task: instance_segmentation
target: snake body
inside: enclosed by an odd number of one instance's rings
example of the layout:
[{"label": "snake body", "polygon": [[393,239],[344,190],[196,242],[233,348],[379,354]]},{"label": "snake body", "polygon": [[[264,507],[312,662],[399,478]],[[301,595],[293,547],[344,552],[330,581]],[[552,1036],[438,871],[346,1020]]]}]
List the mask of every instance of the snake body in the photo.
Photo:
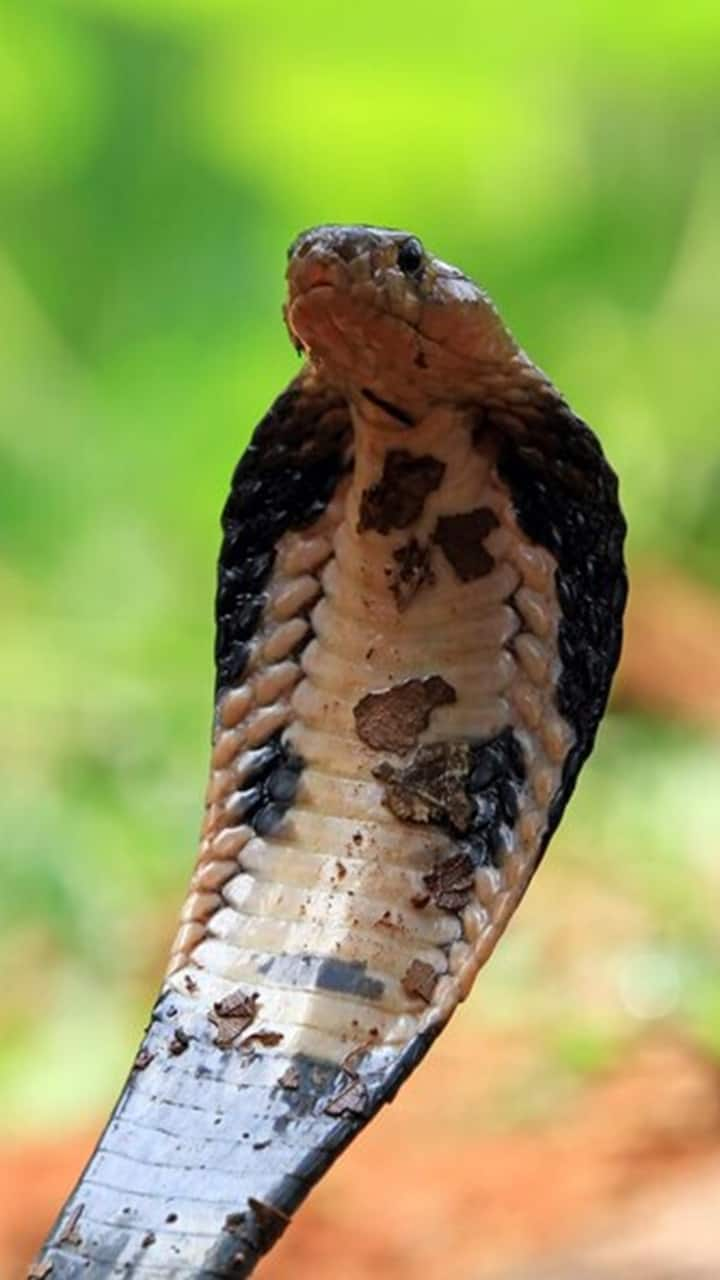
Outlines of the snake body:
[{"label": "snake body", "polygon": [[617,482],[596,438],[511,338],[487,296],[460,272],[428,254],[413,236],[377,228],[329,226],[301,234],[290,250],[286,322],[304,366],[259,424],[234,474],[223,516],[217,599],[217,684],[210,780],[199,854],[163,988],[124,1091],[82,1179],[62,1212],[34,1269],[51,1276],[246,1277],[332,1160],[395,1092],[467,994],[528,885],[592,747],[620,650],[626,584]]}]

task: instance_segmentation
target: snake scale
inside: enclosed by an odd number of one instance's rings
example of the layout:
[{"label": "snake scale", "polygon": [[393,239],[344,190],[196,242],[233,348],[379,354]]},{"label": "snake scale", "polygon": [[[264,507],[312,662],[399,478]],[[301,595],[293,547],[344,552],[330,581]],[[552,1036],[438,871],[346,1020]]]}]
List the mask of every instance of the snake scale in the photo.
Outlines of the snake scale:
[{"label": "snake scale", "polygon": [[304,365],[257,427],[235,471],[223,514],[216,611],[216,695],[211,768],[199,854],[162,989],[124,1090],[89,1163],[30,1272],[34,1277],[245,1277],[276,1240],[314,1183],[420,1061],[470,987],[528,886],[594,742],[620,651],[626,583],[617,481],[595,436],[512,339],[485,292],[406,233],[364,226],[323,226],[299,235],[289,253],[286,323]]}]

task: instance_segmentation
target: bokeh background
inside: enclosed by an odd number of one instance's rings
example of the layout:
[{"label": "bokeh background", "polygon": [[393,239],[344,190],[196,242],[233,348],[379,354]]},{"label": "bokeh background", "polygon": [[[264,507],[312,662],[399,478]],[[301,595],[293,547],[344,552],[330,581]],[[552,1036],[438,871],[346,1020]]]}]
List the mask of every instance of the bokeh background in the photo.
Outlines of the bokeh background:
[{"label": "bokeh background", "polygon": [[[319,1190],[264,1275],[427,1278],[522,1274],[529,1258],[582,1257],[597,1276],[717,1276],[720,1253],[708,1206],[720,1203],[720,787],[720,448],[718,444],[720,300],[720,9],[715,0],[554,0],[505,7],[466,2],[294,0],[5,0],[0,7],[0,830],[0,1176],[0,1277],[16,1277],[78,1168],[123,1077],[156,985],[194,852],[207,760],[217,519],[230,472],[254,422],[297,367],[280,322],[285,247],[299,229],[319,221],[366,221],[406,227],[485,284],[521,341],[599,432],[622,480],[634,586],[626,653],[612,710],[564,825],[516,923],[466,1006],[416,1080]],[[608,1254],[607,1237],[635,1244],[633,1257]]]}]

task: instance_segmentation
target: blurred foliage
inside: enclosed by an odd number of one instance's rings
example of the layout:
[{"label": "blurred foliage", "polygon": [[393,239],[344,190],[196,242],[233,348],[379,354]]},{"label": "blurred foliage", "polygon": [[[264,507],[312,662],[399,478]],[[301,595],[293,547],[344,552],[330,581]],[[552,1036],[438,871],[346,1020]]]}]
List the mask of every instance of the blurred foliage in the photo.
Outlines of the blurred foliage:
[{"label": "blurred foliage", "polygon": [[[0,538],[0,748],[3,756],[0,960],[5,978],[0,1069],[4,1124],[66,1120],[99,1104],[126,1065],[130,1023],[137,1025],[157,974],[192,855],[206,764],[216,520],[230,470],[251,426],[297,366],[279,321],[285,246],[300,228],[321,221],[368,221],[408,227],[487,286],[514,330],[600,432],[621,475],[635,558],[665,556],[720,586],[716,369],[720,279],[720,8],[714,0],[517,4],[511,11],[465,2],[343,5],[324,0],[4,0],[0,5]],[[720,747],[680,730],[616,718],[607,730],[543,876],[536,900],[490,970],[472,1016],[536,1024],[568,1068],[586,1070],[642,1019],[671,1016],[718,1049],[717,932],[711,906],[720,816],[714,790]],[[553,962],[570,947],[557,906],[571,895],[596,924],[569,964]]]}]

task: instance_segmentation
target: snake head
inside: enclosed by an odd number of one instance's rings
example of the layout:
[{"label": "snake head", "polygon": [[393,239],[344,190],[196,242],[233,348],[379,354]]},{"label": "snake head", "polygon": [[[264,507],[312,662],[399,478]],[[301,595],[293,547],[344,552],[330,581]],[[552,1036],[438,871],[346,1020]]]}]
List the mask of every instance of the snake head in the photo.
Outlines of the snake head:
[{"label": "snake head", "polygon": [[406,232],[375,227],[325,225],[301,233],[289,249],[288,290],[285,317],[292,341],[304,351],[326,379],[356,401],[362,396],[409,426],[433,405],[477,397],[517,359],[518,349],[487,295],[460,271],[426,251],[419,240]]}]

